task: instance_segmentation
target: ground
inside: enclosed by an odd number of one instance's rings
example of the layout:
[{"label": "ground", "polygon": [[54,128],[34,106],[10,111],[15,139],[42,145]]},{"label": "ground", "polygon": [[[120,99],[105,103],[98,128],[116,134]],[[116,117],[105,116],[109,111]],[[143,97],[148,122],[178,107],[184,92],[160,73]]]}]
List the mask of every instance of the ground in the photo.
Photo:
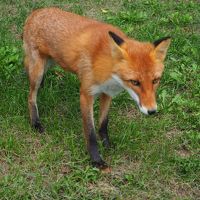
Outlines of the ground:
[{"label": "ground", "polygon": [[[0,137],[0,199],[73,199],[97,200],[104,199],[121,199],[125,200],[150,199],[200,199],[200,113],[200,61],[199,57],[200,47],[200,5],[198,1],[171,1],[141,0],[107,1],[102,0],[78,1],[44,0],[40,1],[10,0],[5,1],[0,0]],[[115,148],[106,152],[99,143],[103,158],[112,166],[112,174],[103,174],[97,169],[91,167],[89,157],[86,152],[83,138],[79,104],[79,82],[75,76],[64,72],[57,67],[53,68],[46,74],[44,87],[39,92],[38,104],[42,121],[46,128],[46,133],[41,135],[32,130],[29,124],[27,103],[28,87],[28,80],[23,68],[23,55],[21,35],[24,22],[29,13],[34,9],[49,6],[56,6],[66,10],[107,22],[119,27],[129,36],[142,41],[153,41],[165,36],[172,36],[172,44],[169,50],[165,64],[165,70],[158,93],[158,99],[159,113],[155,116],[145,116],[141,114],[131,99],[125,92],[113,99],[110,114],[109,132]],[[95,105],[95,119],[98,119],[98,99]]]}]

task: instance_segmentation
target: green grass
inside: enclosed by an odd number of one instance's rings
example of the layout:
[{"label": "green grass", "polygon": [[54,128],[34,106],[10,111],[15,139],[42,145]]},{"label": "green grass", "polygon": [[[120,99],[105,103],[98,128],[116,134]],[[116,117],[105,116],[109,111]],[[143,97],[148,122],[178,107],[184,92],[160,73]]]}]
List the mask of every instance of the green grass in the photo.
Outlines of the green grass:
[{"label": "green grass", "polygon": [[[198,1],[172,1],[140,0],[109,1],[99,0],[93,1],[51,0],[33,1],[9,0],[5,1],[0,0],[0,136],[0,199],[71,199],[75,200],[82,199],[120,199],[124,200],[143,199],[196,199],[200,198],[200,79],[200,61],[199,57],[200,47],[200,6]],[[24,22],[29,13],[34,9],[49,6],[57,6],[63,9],[111,23],[119,27],[131,37],[141,40],[153,41],[159,37],[171,35],[173,39],[167,57],[165,70],[158,93],[159,114],[152,117],[147,117],[141,114],[127,94],[123,93],[114,99],[111,107],[109,129],[111,138],[115,145],[115,149],[107,152],[100,146],[103,158],[111,165],[113,170],[111,174],[104,174],[91,167],[85,148],[79,106],[79,83],[76,77],[57,68],[52,69],[47,73],[44,88],[39,91],[38,103],[42,121],[46,128],[46,135],[40,135],[30,129],[27,105],[28,81],[22,65],[23,56],[21,35]],[[95,118],[98,118],[98,100],[95,105]],[[59,77],[56,72],[64,75]]]}]

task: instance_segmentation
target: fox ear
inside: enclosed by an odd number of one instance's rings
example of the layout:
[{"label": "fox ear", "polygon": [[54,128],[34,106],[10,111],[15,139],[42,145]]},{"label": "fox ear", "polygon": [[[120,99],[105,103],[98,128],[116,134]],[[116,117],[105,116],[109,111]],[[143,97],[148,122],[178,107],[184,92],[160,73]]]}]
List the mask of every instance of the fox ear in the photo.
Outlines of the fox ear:
[{"label": "fox ear", "polygon": [[109,30],[109,34],[110,36],[117,45],[120,46],[124,43],[124,40],[116,34],[114,32],[110,31]]},{"label": "fox ear", "polygon": [[109,33],[111,44],[111,51],[113,58],[120,59],[124,58],[123,57],[123,53],[124,51],[121,47],[121,45],[125,43],[125,41],[119,36],[113,32],[109,31],[108,33]]},{"label": "fox ear", "polygon": [[171,42],[171,37],[166,37],[162,38],[158,40],[153,43],[155,48],[154,50],[156,58],[161,61],[165,61],[163,60],[165,59],[168,48]]}]

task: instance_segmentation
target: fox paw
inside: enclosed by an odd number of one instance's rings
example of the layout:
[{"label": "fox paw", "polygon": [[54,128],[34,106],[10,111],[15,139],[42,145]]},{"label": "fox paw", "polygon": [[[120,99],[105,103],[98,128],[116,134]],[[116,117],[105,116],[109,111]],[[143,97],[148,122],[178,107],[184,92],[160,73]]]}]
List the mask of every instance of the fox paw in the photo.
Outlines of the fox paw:
[{"label": "fox paw", "polygon": [[33,126],[35,130],[42,134],[42,132],[43,134],[45,130],[41,123],[38,121],[37,120]]},{"label": "fox paw", "polygon": [[98,161],[94,161],[92,162],[92,166],[98,168],[99,169],[103,169],[108,167],[108,165],[102,160]]},{"label": "fox paw", "polygon": [[109,141],[107,140],[103,140],[103,142],[102,142],[105,149],[111,149],[112,147]]},{"label": "fox paw", "polygon": [[96,162],[98,161],[93,161],[92,163],[93,167],[97,168],[103,173],[111,173],[111,168],[102,160],[100,161]]}]

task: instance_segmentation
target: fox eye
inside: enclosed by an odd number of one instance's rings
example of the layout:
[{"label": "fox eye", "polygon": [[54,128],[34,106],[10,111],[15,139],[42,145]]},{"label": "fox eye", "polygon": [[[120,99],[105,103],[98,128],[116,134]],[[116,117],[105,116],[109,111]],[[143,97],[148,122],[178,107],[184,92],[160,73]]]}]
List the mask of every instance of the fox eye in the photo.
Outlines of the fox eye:
[{"label": "fox eye", "polygon": [[131,83],[135,86],[140,86],[140,82],[136,80],[131,80]]},{"label": "fox eye", "polygon": [[158,79],[154,79],[152,82],[153,84],[157,84],[160,80],[160,78],[156,78]]}]

